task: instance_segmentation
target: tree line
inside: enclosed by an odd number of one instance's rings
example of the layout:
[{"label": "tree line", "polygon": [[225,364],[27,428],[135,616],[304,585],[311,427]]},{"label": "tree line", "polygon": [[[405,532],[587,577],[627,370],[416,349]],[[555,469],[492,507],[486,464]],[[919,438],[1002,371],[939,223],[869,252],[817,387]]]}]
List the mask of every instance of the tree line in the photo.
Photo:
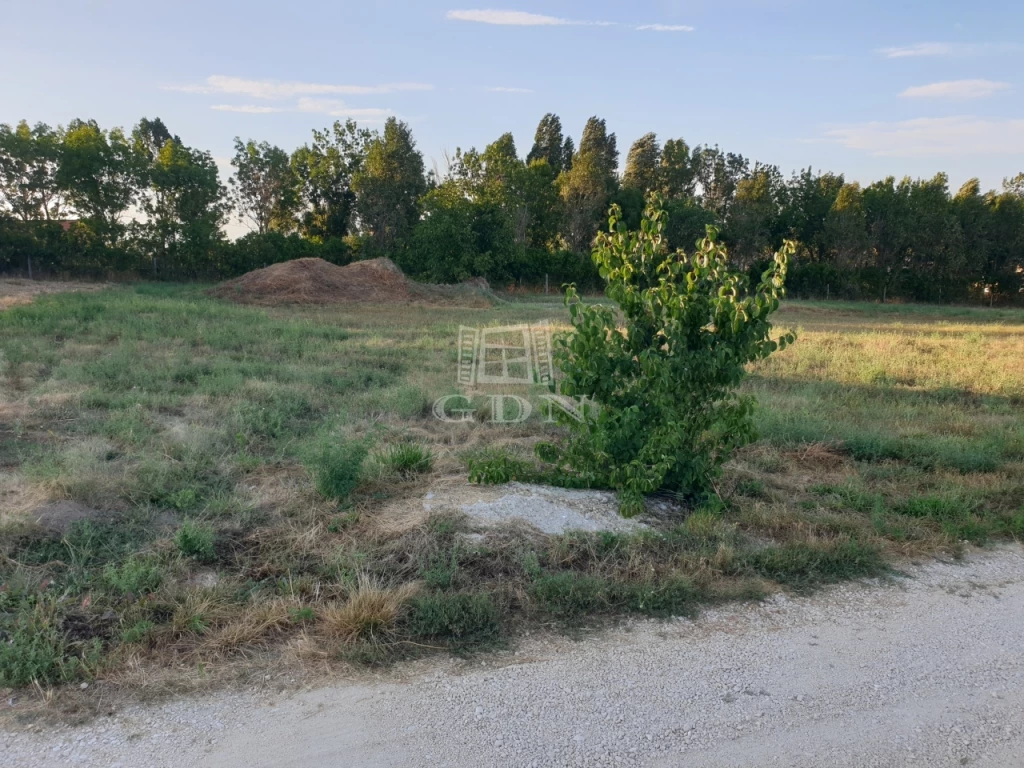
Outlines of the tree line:
[{"label": "tree line", "polygon": [[[588,119],[576,143],[554,113],[543,116],[525,158],[508,132],[481,150],[459,150],[428,170],[407,124],[391,117],[380,130],[369,130],[350,120],[313,132],[309,142],[291,152],[265,142],[234,140],[233,174],[224,185],[211,153],[187,146],[159,119],[141,119],[131,132],[77,119],[65,127],[0,125],[0,270],[36,274],[151,276],[160,279],[217,279],[304,255],[339,263],[386,254],[415,278],[449,283],[481,275],[498,284],[573,281],[587,288],[599,283],[589,250],[611,204],[618,203],[629,226],[638,226],[646,196],[658,193],[669,216],[664,235],[669,247],[691,250],[710,224],[718,229],[736,267],[757,275],[785,239],[798,243],[788,282],[791,296],[954,302],[975,299],[991,302],[1024,300],[1024,173],[1005,181],[1000,191],[983,191],[975,178],[952,194],[944,173],[931,179],[889,178],[863,187],[837,174],[806,169],[786,177],[779,169],[718,148],[646,134],[629,147],[621,175],[617,137],[598,116]],[[249,225],[250,234],[228,241],[223,229],[232,215]]]}]

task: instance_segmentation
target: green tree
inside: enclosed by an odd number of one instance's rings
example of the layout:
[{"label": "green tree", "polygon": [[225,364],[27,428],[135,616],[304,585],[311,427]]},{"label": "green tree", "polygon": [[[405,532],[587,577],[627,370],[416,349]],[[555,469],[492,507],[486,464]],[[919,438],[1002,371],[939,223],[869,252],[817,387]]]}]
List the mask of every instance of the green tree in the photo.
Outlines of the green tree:
[{"label": "green tree", "polygon": [[597,153],[580,151],[575,156],[571,170],[560,173],[557,183],[563,211],[562,234],[566,247],[579,254],[589,249],[597,230],[602,211],[606,208],[609,194],[603,158]]},{"label": "green tree", "polygon": [[1011,178],[1007,178],[1003,180],[1003,192],[1014,195],[1020,198],[1024,198],[1024,173],[1020,173]]},{"label": "green tree", "polygon": [[571,136],[566,136],[562,149],[561,160],[561,170],[566,171],[571,170],[574,156],[575,156],[575,146]]},{"label": "green tree", "polygon": [[910,218],[909,231],[908,273],[903,277],[916,300],[948,302],[966,297],[970,277],[966,270],[965,244],[962,230],[952,207],[948,187],[948,177],[942,172],[931,179],[911,182],[908,201]]},{"label": "green tree", "polygon": [[1006,185],[1003,194],[990,193],[985,200],[990,213],[989,227],[990,237],[990,246],[981,278],[984,285],[989,288],[989,301],[999,296],[1019,299],[1024,291],[1024,187],[1017,193],[1011,185]]},{"label": "green tree", "polygon": [[313,143],[298,148],[292,155],[291,166],[298,180],[301,205],[299,216],[299,229],[303,236],[317,240],[343,237],[348,233],[356,196],[352,188],[352,177],[362,166],[373,133],[367,129],[360,129],[352,119],[343,123],[337,120],[331,129],[322,131],[313,130]]},{"label": "green tree", "polygon": [[863,194],[858,183],[850,183],[842,186],[826,216],[823,229],[823,239],[825,250],[831,262],[844,269],[856,268],[864,265],[867,259],[869,243]]},{"label": "green tree", "polygon": [[721,219],[725,219],[740,179],[747,175],[750,163],[741,155],[723,152],[717,147],[704,147],[698,146],[691,153],[691,163],[695,180],[700,190],[701,204]]},{"label": "green tree", "polygon": [[992,239],[991,235],[992,211],[989,203],[982,194],[979,180],[975,178],[964,183],[952,201],[952,210],[961,230],[966,248],[964,254],[966,263],[963,278],[967,282],[984,281],[987,266],[991,261]]},{"label": "green tree", "polygon": [[777,247],[778,229],[785,193],[783,181],[777,167],[757,164],[751,173],[737,182],[735,195],[730,207],[725,232],[726,238],[731,244],[731,255],[741,267],[746,268],[770,255]]},{"label": "green tree", "polygon": [[539,446],[541,458],[555,463],[570,483],[618,490],[623,515],[631,516],[643,510],[643,495],[663,489],[695,497],[712,489],[715,475],[734,449],[753,438],[752,398],[736,394],[747,365],[792,342],[792,334],[773,341],[770,315],[778,308],[791,246],[779,252],[753,292],[743,295],[744,276],[729,271],[726,252],[711,229],[695,254],[668,253],[663,238],[665,215],[658,196],[651,196],[639,231],[627,231],[615,206],[611,211],[609,232],[599,234],[593,257],[606,283],[606,295],[618,305],[624,328],[616,311],[604,304],[585,305],[572,287],[566,294],[574,332],[556,341],[557,359],[564,375],[560,392],[571,397],[585,397],[599,407],[585,410],[583,421],[566,419],[571,432],[565,447]]},{"label": "green tree", "polygon": [[666,201],[665,205],[667,216],[663,231],[667,246],[672,250],[692,250],[706,235],[708,225],[717,227],[720,223],[712,212],[706,209],[690,196]]},{"label": "green tree", "polygon": [[662,194],[669,200],[694,198],[695,172],[689,147],[683,139],[669,139],[665,143],[661,153],[659,174]]},{"label": "green tree", "polygon": [[422,215],[412,231],[412,248],[400,251],[396,256],[401,266],[410,274],[433,282],[448,283],[460,282],[474,276],[484,276],[492,280],[506,279],[522,251],[514,242],[511,222],[499,203],[483,199],[473,200],[465,195],[461,184],[454,180],[447,180],[423,196],[420,201]]},{"label": "green tree", "polygon": [[629,151],[621,184],[625,188],[638,190],[644,194],[657,190],[660,186],[661,149],[654,133],[647,133],[634,142]]},{"label": "green tree", "polygon": [[587,156],[591,158],[600,172],[606,190],[610,195],[618,187],[618,166],[619,156],[616,135],[607,131],[606,120],[594,116],[588,119],[581,136],[579,148],[577,156]]},{"label": "green tree", "polygon": [[871,250],[871,264],[879,275],[882,290],[881,299],[885,302],[893,286],[897,284],[907,263],[910,239],[910,213],[909,196],[910,180],[906,179],[897,186],[893,176],[868,186],[863,193],[863,200],[869,243]]},{"label": "green tree", "polygon": [[214,265],[216,250],[223,240],[222,228],[229,210],[225,189],[220,183],[216,164],[210,153],[186,147],[175,137],[166,139],[149,163],[146,175],[148,183],[141,199],[141,207],[147,218],[137,228],[150,256],[153,272],[176,276],[193,276],[211,271]]},{"label": "green tree", "polygon": [[556,175],[562,170],[564,155],[564,142],[561,122],[559,117],[552,113],[547,113],[541,120],[536,131],[533,145],[527,157],[527,163],[542,160],[546,161]]},{"label": "green tree", "polygon": [[417,202],[427,189],[422,155],[417,149],[408,125],[393,118],[388,118],[382,135],[375,136],[369,143],[364,164],[352,177],[352,188],[356,195],[356,208],[361,230],[371,236],[374,247],[380,252],[387,253],[407,238],[419,215]]},{"label": "green tree", "polygon": [[230,181],[230,199],[237,212],[241,222],[251,224],[259,235],[272,231],[287,233],[295,228],[295,216],[300,203],[298,179],[291,165],[290,158],[286,151],[265,141],[258,143],[252,140],[243,143],[237,136],[234,141],[235,154],[232,160],[235,172]]},{"label": "green tree", "polygon": [[137,200],[141,186],[144,182],[145,162],[119,127],[104,132],[95,121],[73,120],[64,133],[57,176],[69,202],[93,232],[109,245],[117,244],[127,229],[121,218]]},{"label": "green tree", "polygon": [[6,207],[12,215],[23,221],[61,219],[65,206],[65,196],[58,177],[63,129],[53,129],[40,122],[31,129],[26,121],[22,121],[12,129],[8,124],[0,125],[0,212]]},{"label": "green tree", "polygon": [[132,135],[133,146],[136,153],[147,161],[152,162],[163,148],[168,141],[173,140],[180,143],[180,138],[171,134],[167,127],[160,118],[150,119],[143,117],[133,130]]},{"label": "green tree", "polygon": [[844,178],[830,173],[816,174],[810,167],[794,175],[788,183],[781,201],[783,207],[780,213],[781,220],[779,229],[798,242],[801,256],[811,262],[817,263],[823,260],[826,248],[824,232],[826,219],[844,183]]}]

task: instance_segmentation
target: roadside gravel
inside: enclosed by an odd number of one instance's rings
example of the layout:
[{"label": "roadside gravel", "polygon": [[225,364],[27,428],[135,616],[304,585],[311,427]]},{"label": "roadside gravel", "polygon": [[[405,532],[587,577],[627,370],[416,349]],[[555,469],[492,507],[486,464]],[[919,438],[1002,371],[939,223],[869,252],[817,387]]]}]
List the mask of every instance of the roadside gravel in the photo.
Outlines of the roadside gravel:
[{"label": "roadside gravel", "polygon": [[740,605],[707,612],[696,621],[635,622],[577,641],[560,636],[524,638],[515,651],[467,661],[443,659],[405,669],[405,682],[342,685],[291,694],[225,693],[130,709],[79,727],[0,732],[0,765],[12,768],[53,766],[254,768],[258,766],[346,767],[621,766],[685,767],[764,766],[814,767],[969,766],[1024,767],[1024,552],[1017,547],[972,555],[965,563],[934,563],[912,568],[895,585],[847,584],[802,600],[781,596],[758,606]]}]

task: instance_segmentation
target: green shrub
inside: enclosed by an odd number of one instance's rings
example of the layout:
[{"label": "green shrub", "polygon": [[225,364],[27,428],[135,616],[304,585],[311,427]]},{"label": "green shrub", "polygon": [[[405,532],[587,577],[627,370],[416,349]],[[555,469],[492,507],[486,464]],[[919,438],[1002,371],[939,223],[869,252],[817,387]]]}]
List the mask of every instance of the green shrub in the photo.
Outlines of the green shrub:
[{"label": "green shrub", "polygon": [[203,525],[187,520],[178,531],[175,537],[175,542],[179,551],[184,555],[203,562],[209,562],[215,559],[215,533],[211,527]]},{"label": "green shrub", "polygon": [[487,484],[505,484],[513,481],[526,482],[537,482],[540,478],[537,468],[530,462],[512,454],[506,449],[484,449],[468,460],[469,478],[470,483]]},{"label": "green shrub", "polygon": [[701,595],[690,579],[676,576],[635,582],[618,580],[579,572],[566,571],[557,573],[545,574],[535,579],[529,592],[546,612],[567,619],[615,611],[622,611],[656,616],[693,615]]},{"label": "green shrub", "polygon": [[362,478],[363,464],[367,455],[367,448],[365,443],[353,441],[323,442],[310,461],[309,467],[312,472],[317,491],[326,499],[346,500],[358,486]]},{"label": "green shrub", "polygon": [[263,392],[251,396],[236,407],[236,417],[243,433],[251,437],[271,440],[275,440],[301,432],[304,424],[309,422],[314,414],[314,407],[303,394],[286,389]]},{"label": "green shrub", "polygon": [[121,634],[121,641],[128,644],[139,643],[145,640],[155,625],[150,620],[141,620],[124,629]]},{"label": "green shrub", "polygon": [[105,568],[103,573],[104,579],[110,587],[122,593],[137,595],[155,591],[163,581],[163,573],[159,565],[153,559],[140,557],[131,557],[118,565],[108,564]]},{"label": "green shrub", "polygon": [[442,594],[419,597],[412,600],[405,621],[405,630],[414,637],[454,640],[462,643],[473,642],[477,643],[495,638],[501,634],[500,613],[491,596],[485,593],[470,594]]},{"label": "green shrub", "polygon": [[608,608],[608,584],[606,580],[592,575],[567,571],[542,575],[535,579],[530,588],[531,595],[548,613],[565,618],[569,618],[599,613]]},{"label": "green shrub", "polygon": [[690,579],[679,577],[675,577],[659,581],[654,580],[637,583],[628,583],[623,585],[620,591],[625,609],[633,612],[656,616],[665,616],[694,615],[701,594]]},{"label": "green shrub", "polygon": [[47,685],[70,681],[88,675],[90,667],[99,661],[101,648],[98,640],[75,647],[70,644],[66,634],[59,626],[59,619],[48,606],[39,604],[29,611],[17,614],[10,620],[0,624],[5,640],[0,643],[0,687],[18,687],[30,684],[34,681]]},{"label": "green shrub", "polygon": [[602,304],[585,305],[573,286],[565,294],[574,332],[556,340],[556,356],[564,375],[560,392],[571,397],[584,397],[598,404],[581,422],[564,417],[572,432],[566,446],[539,445],[540,457],[558,464],[562,472],[588,485],[610,487],[620,493],[620,511],[627,516],[643,511],[642,495],[663,489],[694,496],[713,490],[713,478],[735,448],[753,439],[752,398],[736,394],[748,363],[760,360],[795,340],[790,332],[773,341],[769,317],[778,307],[792,244],[782,248],[753,291],[746,291],[746,277],[728,270],[726,250],[711,227],[695,254],[668,253],[663,237],[666,215],[657,196],[650,197],[639,231],[628,232],[617,205],[611,209],[610,232],[599,234],[593,257],[606,284],[606,295],[618,305],[626,327],[620,328],[616,311]]},{"label": "green shrub", "polygon": [[429,472],[433,465],[433,455],[429,447],[424,446],[414,443],[404,443],[389,447],[377,455],[378,461],[393,471],[406,477],[418,474]]},{"label": "green shrub", "polygon": [[800,542],[777,546],[771,546],[749,553],[738,559],[738,564],[765,578],[797,588],[809,588],[819,584],[832,583],[846,579],[878,575],[886,571],[886,565],[879,547],[854,540],[844,540],[815,544]]},{"label": "green shrub", "polygon": [[445,590],[452,587],[458,574],[459,568],[459,550],[457,545],[430,554],[424,558],[419,567],[419,576],[428,587]]}]

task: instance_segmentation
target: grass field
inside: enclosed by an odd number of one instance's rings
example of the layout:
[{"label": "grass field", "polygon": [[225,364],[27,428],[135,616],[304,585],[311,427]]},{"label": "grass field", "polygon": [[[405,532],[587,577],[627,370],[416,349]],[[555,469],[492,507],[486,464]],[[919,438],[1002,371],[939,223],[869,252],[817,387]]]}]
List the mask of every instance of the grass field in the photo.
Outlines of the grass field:
[{"label": "grass field", "polygon": [[262,310],[207,299],[197,287],[139,285],[90,293],[51,295],[0,312],[0,636],[0,686],[49,685],[101,675],[111,679],[158,668],[201,670],[258,652],[326,662],[376,662],[437,648],[463,650],[497,644],[526,626],[624,614],[687,615],[709,602],[760,597],[777,588],[807,589],[836,580],[881,574],[902,558],[959,553],[963,546],[1024,537],[1024,311],[792,302],[779,311],[776,325],[798,329],[798,343],[754,369],[744,388],[757,396],[760,439],[729,463],[716,498],[645,533],[543,535],[520,526],[474,532],[467,518],[450,512],[410,516],[401,526],[377,514],[384,505],[415,507],[431,482],[466,476],[467,462],[484,450],[529,460],[532,443],[559,430],[536,419],[521,425],[446,424],[430,417],[430,402],[455,390],[457,327],[567,318],[559,301],[540,298],[502,303],[491,309],[368,307]]}]

